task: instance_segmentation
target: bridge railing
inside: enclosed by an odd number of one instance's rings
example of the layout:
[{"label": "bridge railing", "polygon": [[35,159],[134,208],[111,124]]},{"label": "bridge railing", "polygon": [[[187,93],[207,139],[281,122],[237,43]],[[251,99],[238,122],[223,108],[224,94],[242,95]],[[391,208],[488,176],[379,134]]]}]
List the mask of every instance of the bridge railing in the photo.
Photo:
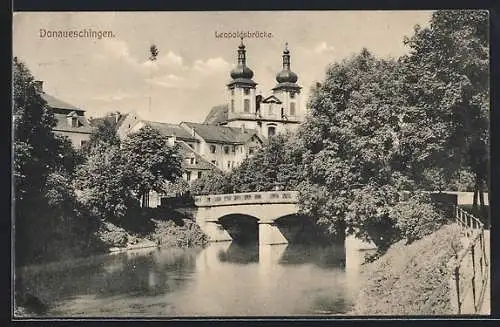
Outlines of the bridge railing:
[{"label": "bridge railing", "polygon": [[453,274],[455,282],[456,309],[458,314],[463,312],[464,307],[472,308],[465,311],[479,312],[483,303],[484,298],[489,276],[489,263],[485,241],[484,224],[476,217],[464,210],[456,206],[456,222],[465,230],[468,242],[467,246],[456,256],[454,265],[452,267]]},{"label": "bridge railing", "polygon": [[195,196],[194,200],[196,206],[217,206],[228,205],[262,203],[298,203],[298,191],[270,191],[268,192],[254,192],[242,193],[226,194]]}]

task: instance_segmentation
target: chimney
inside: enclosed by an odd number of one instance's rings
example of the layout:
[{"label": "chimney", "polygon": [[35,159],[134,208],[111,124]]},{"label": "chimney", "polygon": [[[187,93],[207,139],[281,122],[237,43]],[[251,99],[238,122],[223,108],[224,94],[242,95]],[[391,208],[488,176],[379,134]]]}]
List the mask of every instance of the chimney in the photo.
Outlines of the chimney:
[{"label": "chimney", "polygon": [[168,145],[172,147],[175,146],[176,138],[176,136],[174,132],[173,135],[168,138]]},{"label": "chimney", "polygon": [[37,80],[35,82],[34,80],[35,90],[40,93],[44,93],[43,88],[43,81]]}]

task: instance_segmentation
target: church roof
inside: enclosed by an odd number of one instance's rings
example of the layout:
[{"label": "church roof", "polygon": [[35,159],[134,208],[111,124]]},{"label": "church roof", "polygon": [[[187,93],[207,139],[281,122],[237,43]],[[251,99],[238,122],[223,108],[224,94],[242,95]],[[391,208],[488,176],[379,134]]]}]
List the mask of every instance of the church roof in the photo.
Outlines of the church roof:
[{"label": "church roof", "polygon": [[158,130],[162,135],[167,136],[174,136],[181,139],[191,141],[196,141],[192,134],[178,124],[173,124],[161,122],[148,121],[144,120],[143,121],[145,124],[153,128]]},{"label": "church roof", "polygon": [[223,105],[214,106],[210,111],[203,123],[208,124],[217,125],[228,120],[228,110],[229,108],[227,104],[223,104]]},{"label": "church roof", "polygon": [[242,128],[236,127],[231,127],[215,125],[203,124],[188,122],[183,123],[192,129],[206,141],[209,142],[225,143],[242,144],[246,143],[251,137],[257,134],[257,131],[254,129],[245,129],[243,132]]},{"label": "church roof", "polygon": [[299,90],[303,87],[301,87],[297,84],[295,83],[286,82],[282,83],[278,83],[272,90],[283,89],[288,89]]}]

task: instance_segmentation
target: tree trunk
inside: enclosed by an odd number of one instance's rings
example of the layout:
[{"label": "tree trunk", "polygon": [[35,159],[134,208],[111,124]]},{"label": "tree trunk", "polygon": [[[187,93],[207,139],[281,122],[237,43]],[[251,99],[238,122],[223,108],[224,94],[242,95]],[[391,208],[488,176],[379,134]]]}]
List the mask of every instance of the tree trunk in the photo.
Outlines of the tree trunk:
[{"label": "tree trunk", "polygon": [[344,246],[345,245],[346,233],[346,224],[344,220],[342,220],[338,222],[337,226],[337,230],[336,235],[334,241],[335,244],[338,245]]},{"label": "tree trunk", "polygon": [[481,180],[479,186],[479,196],[480,210],[479,212],[482,219],[480,220],[482,220],[487,217],[487,212],[485,203],[484,198],[484,190],[483,188],[484,182],[485,181]]},{"label": "tree trunk", "polygon": [[478,190],[478,186],[477,181],[474,186],[473,202],[473,206],[474,210],[477,210],[478,204],[478,194],[479,196]]}]

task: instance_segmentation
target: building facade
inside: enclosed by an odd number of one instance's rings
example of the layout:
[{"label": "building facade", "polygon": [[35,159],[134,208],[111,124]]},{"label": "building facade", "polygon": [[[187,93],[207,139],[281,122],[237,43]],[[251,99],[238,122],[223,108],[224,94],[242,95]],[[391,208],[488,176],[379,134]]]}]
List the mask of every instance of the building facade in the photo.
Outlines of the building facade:
[{"label": "building facade", "polygon": [[80,148],[89,140],[92,128],[85,116],[85,110],[79,108],[63,101],[47,93],[43,89],[43,81],[36,81],[35,83],[37,91],[46,102],[48,107],[53,113],[56,120],[56,125],[53,129],[55,134],[68,138],[76,149]]}]

